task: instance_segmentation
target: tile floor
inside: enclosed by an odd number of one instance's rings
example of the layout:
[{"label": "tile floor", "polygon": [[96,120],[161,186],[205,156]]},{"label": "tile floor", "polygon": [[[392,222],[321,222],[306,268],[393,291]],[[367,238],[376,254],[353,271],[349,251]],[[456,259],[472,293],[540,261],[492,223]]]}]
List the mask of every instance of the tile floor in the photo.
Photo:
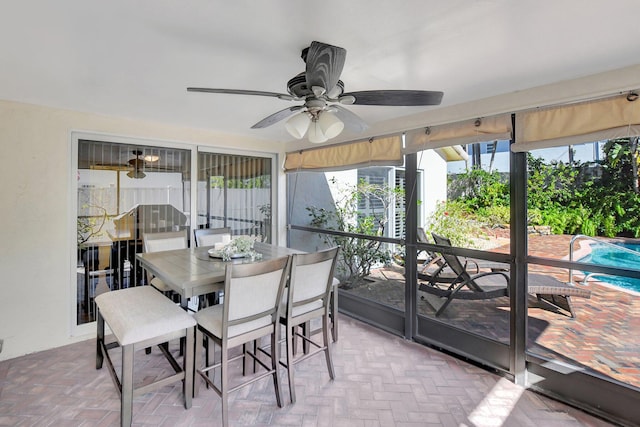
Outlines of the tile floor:
[{"label": "tile floor", "polygon": [[[281,409],[276,406],[272,381],[267,377],[231,395],[230,412],[231,426],[456,426],[607,426],[612,424],[571,407],[524,389],[499,376],[437,351],[392,335],[342,315],[340,321],[340,341],[333,347],[336,381],[329,380],[323,356],[319,355],[296,365],[296,388],[298,401]],[[0,426],[113,426],[119,424],[119,399],[106,368],[95,370],[95,342],[90,340],[75,344],[0,362]],[[181,387],[176,384],[134,399],[134,426],[215,426],[221,424],[219,398],[212,390],[202,389],[189,410],[183,408]],[[140,352],[136,353],[136,381],[144,382],[167,373],[170,367],[156,349],[149,357]],[[285,397],[288,384],[282,371]]]}]

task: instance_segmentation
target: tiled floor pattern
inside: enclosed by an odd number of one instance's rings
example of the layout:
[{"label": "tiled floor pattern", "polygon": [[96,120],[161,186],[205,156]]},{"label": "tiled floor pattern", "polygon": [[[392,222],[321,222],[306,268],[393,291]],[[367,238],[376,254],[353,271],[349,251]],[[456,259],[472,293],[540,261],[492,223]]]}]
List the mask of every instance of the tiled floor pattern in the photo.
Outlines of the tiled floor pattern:
[{"label": "tiled floor pattern", "polygon": [[[340,340],[333,348],[336,380],[329,380],[323,356],[318,355],[296,366],[296,386],[298,402],[277,409],[271,380],[266,378],[231,395],[230,413],[231,425],[238,426],[470,426],[606,426],[610,424],[583,412],[521,388],[507,380],[450,356],[389,334],[342,315],[340,321]],[[91,340],[0,362],[0,426],[113,426],[119,424],[119,399],[106,369],[95,370],[95,341]],[[190,410],[183,409],[181,387],[176,384],[134,399],[134,426],[220,426],[220,400],[212,390],[202,389]],[[158,350],[148,356],[141,352],[136,353],[136,381],[145,382],[165,374],[169,368]],[[285,395],[287,383],[282,371]]]}]

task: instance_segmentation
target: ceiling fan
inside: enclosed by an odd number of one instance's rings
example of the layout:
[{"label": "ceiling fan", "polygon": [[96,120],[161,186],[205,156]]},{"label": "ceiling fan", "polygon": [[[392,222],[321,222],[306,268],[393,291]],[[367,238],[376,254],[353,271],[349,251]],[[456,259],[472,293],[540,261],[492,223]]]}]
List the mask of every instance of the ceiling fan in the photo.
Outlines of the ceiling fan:
[{"label": "ceiling fan", "polygon": [[90,169],[103,170],[127,171],[127,177],[134,179],[141,179],[146,177],[144,171],[153,168],[154,171],[173,171],[173,169],[161,168],[154,164],[159,160],[159,156],[154,154],[144,154],[140,149],[135,149],[130,152],[134,157],[127,160],[126,164],[116,163],[102,163],[91,165]]},{"label": "ceiling fan", "polygon": [[376,90],[349,92],[344,93],[344,84],[339,78],[344,66],[346,55],[346,49],[319,42],[314,40],[308,48],[303,49],[301,57],[306,62],[306,70],[289,80],[287,84],[288,94],[250,90],[188,87],[186,91],[231,94],[265,96],[290,101],[303,101],[304,104],[286,108],[268,116],[252,126],[252,128],[265,128],[291,116],[284,126],[293,137],[300,139],[308,132],[309,141],[313,143],[324,142],[340,134],[345,126],[357,132],[365,131],[367,124],[358,116],[342,105],[411,106],[421,106],[440,105],[444,92],[416,90]]},{"label": "ceiling fan", "polygon": [[138,150],[133,150],[134,158],[128,160],[128,164],[134,169],[127,173],[127,177],[134,179],[141,179],[147,176],[143,171],[145,164],[146,160],[142,156],[142,151]]}]

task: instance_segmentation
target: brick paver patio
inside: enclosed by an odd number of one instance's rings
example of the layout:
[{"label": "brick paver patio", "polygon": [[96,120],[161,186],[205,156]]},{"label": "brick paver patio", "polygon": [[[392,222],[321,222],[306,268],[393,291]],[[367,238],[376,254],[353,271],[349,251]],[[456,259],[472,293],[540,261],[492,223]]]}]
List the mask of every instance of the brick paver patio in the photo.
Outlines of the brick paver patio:
[{"label": "brick paver patio", "polygon": [[[640,295],[591,280],[586,287],[592,291],[591,299],[575,298],[571,299],[578,318],[574,319],[542,308],[533,296],[529,299],[528,324],[528,348],[533,353],[560,360],[565,360],[640,388]],[[438,319],[468,331],[472,331],[489,338],[508,343],[509,339],[509,301],[507,297],[481,301],[454,301]],[[348,291],[403,309],[404,305],[404,285],[401,269],[376,272],[379,281]],[[562,235],[531,235],[529,241],[529,250],[532,255],[558,259],[568,255],[570,236]],[[530,271],[554,275],[560,280],[568,281],[568,271],[541,266],[532,266]],[[418,310],[421,315],[433,316],[435,311],[426,301],[419,301]],[[508,252],[508,245],[494,248],[493,251]],[[386,282],[386,278],[395,279]]]}]

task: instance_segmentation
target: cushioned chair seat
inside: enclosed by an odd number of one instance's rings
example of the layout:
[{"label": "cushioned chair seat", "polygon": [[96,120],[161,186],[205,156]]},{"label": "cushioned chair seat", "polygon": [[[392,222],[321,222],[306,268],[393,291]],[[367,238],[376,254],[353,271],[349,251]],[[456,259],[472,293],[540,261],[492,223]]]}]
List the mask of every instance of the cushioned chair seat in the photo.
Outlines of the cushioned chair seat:
[{"label": "cushioned chair seat", "polygon": [[[199,325],[218,337],[222,336],[223,311],[224,307],[221,303],[204,309],[197,312],[194,316],[195,319]],[[228,334],[229,338],[237,336],[245,333],[271,324],[272,322],[271,316],[264,316],[264,317],[251,321],[243,323],[239,325],[229,326]]]},{"label": "cushioned chair seat", "polygon": [[122,289],[117,292],[107,292],[96,297],[96,302],[103,317],[120,345],[128,345],[171,333],[183,329],[196,326],[196,321],[182,309],[158,292],[146,286]]},{"label": "cushioned chair seat", "polygon": [[156,277],[155,277],[150,281],[150,285],[154,287],[156,289],[161,292],[169,292],[173,290],[165,283],[165,282],[160,279]]},{"label": "cushioned chair seat", "polygon": [[[120,394],[121,402],[121,426],[130,426],[132,420],[133,396],[164,387],[169,383],[181,381],[183,385],[183,392],[185,408],[190,408],[192,403],[194,366],[194,334],[196,323],[194,319],[179,307],[174,304],[162,294],[148,286],[141,286],[104,293],[96,297],[97,315],[97,337],[96,368],[100,370],[105,359],[109,367],[109,371]],[[134,388],[134,355],[137,347],[145,347],[158,344],[176,373]],[[187,341],[182,367],[162,345],[171,339],[183,338]],[[119,377],[109,355],[109,349],[121,346],[121,373]],[[116,341],[107,343],[105,339],[105,324],[109,325]]]}]

